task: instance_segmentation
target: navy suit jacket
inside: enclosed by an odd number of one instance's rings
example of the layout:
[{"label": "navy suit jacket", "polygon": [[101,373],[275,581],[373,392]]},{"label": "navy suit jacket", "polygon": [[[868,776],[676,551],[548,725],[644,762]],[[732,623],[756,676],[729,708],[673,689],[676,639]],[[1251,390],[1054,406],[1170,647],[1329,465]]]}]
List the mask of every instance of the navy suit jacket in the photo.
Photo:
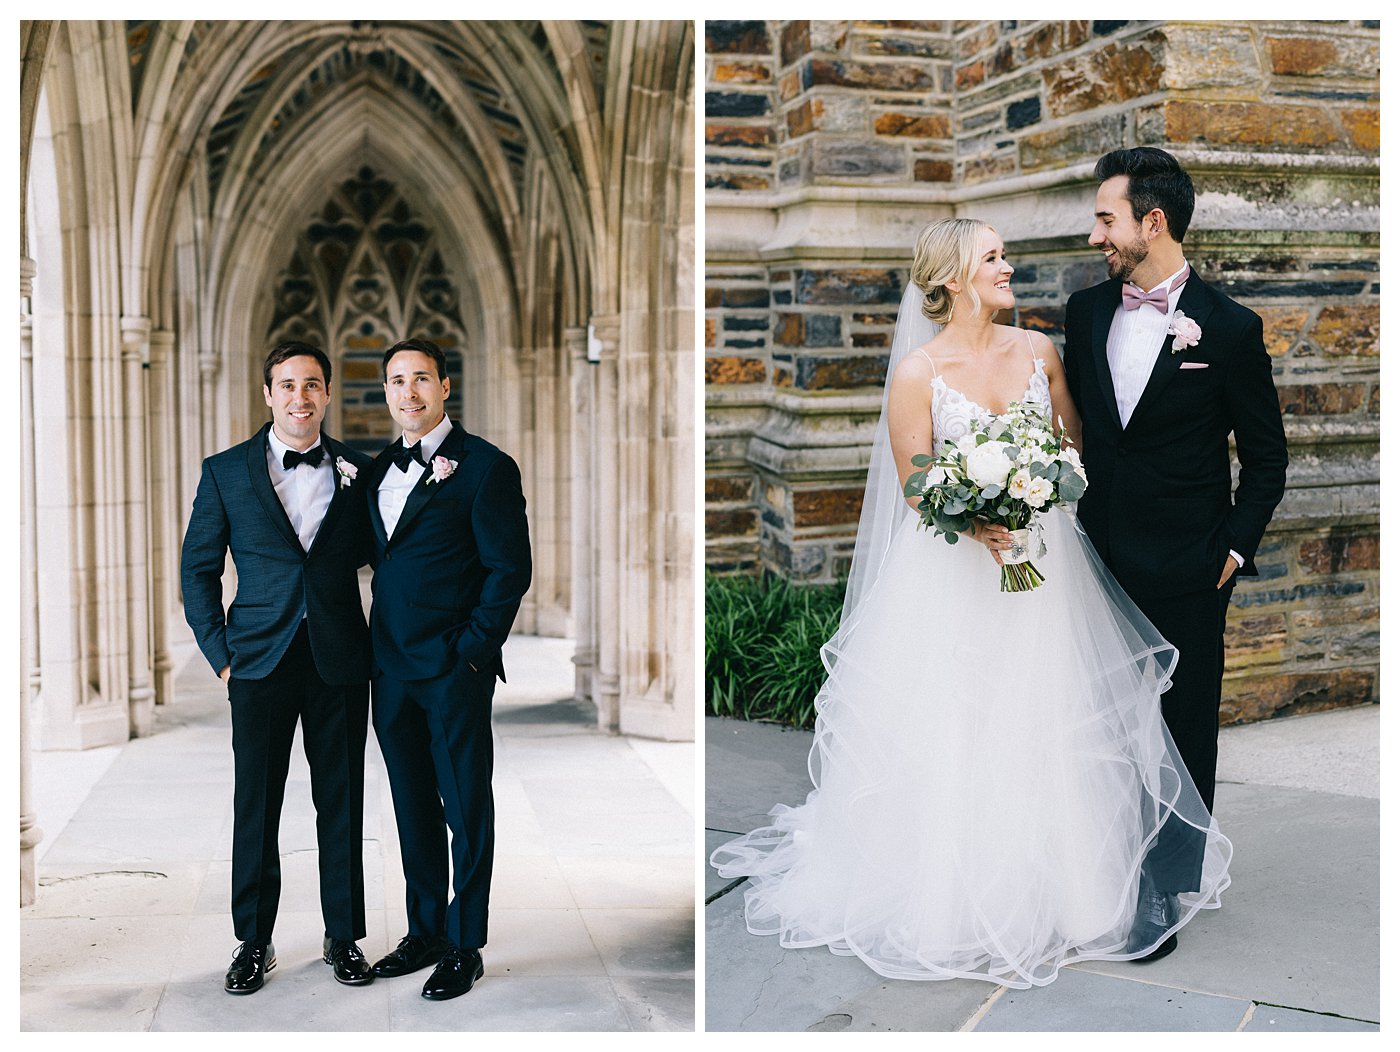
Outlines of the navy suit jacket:
[{"label": "navy suit jacket", "polygon": [[[332,685],[360,684],[369,678],[369,637],[358,587],[357,568],[369,561],[368,522],[364,496],[372,464],[370,458],[322,434],[321,440],[333,462],[341,457],[357,468],[357,478],[346,486],[338,469],[334,495],[309,551],[304,550],[272,485],[266,457],[268,423],[251,439],[206,459],[182,547],[181,576],[185,615],[200,647],[216,673],[226,666],[239,679],[262,679],[272,672],[285,654],[305,614],[311,649],[320,678]],[[225,613],[221,581],[227,552],[231,550],[238,576],[235,598]]]},{"label": "navy suit jacket", "polygon": [[531,579],[531,554],[520,471],[512,458],[490,443],[466,432],[455,422],[434,456],[458,462],[453,474],[438,483],[429,469],[410,493],[391,539],[386,533],[378,502],[378,489],[403,441],[398,439],[375,459],[367,490],[374,570],[371,626],[375,667],[402,681],[440,677],[462,660],[505,681],[501,650]]},{"label": "navy suit jacket", "polygon": [[[1079,519],[1104,561],[1130,594],[1148,592],[1162,597],[1215,588],[1231,548],[1246,559],[1240,575],[1257,575],[1253,557],[1285,487],[1287,454],[1279,402],[1258,316],[1201,280],[1192,269],[1176,307],[1202,328],[1198,345],[1172,353],[1172,336],[1166,336],[1143,394],[1126,427],[1121,425],[1107,354],[1108,335],[1116,306],[1121,302],[1121,282],[1110,280],[1070,296],[1066,310],[1064,359],[1068,386],[1083,422],[1083,459],[1089,486],[1078,507]],[[1232,487],[1229,440],[1233,431],[1240,468],[1238,484]],[[1183,362],[1206,366],[1182,369]]]}]

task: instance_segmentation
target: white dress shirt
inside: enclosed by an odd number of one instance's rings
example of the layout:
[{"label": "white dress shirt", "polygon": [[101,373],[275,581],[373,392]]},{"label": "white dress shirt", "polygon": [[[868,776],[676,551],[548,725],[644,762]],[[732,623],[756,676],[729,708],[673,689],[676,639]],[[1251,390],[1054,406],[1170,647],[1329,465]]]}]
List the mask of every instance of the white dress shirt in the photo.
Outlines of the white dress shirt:
[{"label": "white dress shirt", "polygon": [[[1164,314],[1146,305],[1131,311],[1125,310],[1121,303],[1116,307],[1107,342],[1107,358],[1114,385],[1116,401],[1121,423],[1125,428],[1139,401],[1154,368],[1172,318],[1185,286],[1184,282],[1168,294],[1168,311]],[[1144,290],[1149,294],[1159,289],[1166,289],[1190,267],[1185,264],[1152,289]],[[1229,553],[1241,568],[1246,560],[1232,548]]]},{"label": "white dress shirt", "polygon": [[[1125,310],[1121,303],[1116,307],[1107,342],[1107,358],[1114,385],[1120,422],[1126,427],[1151,375],[1184,287],[1184,283],[1168,295],[1168,310],[1164,315],[1146,304],[1133,311]],[[1188,269],[1189,263],[1184,265],[1148,292],[1169,288],[1172,282]]]},{"label": "white dress shirt", "polygon": [[[336,481],[333,460],[328,449],[317,467],[302,463],[289,470],[283,467],[284,453],[292,448],[279,438],[274,427],[268,431],[267,460],[272,485],[304,550],[309,551],[334,495]],[[321,444],[319,439],[311,448]]]},{"label": "white dress shirt", "polygon": [[[427,468],[414,461],[410,461],[407,470],[401,470],[396,464],[390,466],[381,483],[377,495],[378,505],[385,528],[387,537],[392,537],[409,495],[413,489],[421,480]],[[444,414],[443,419],[421,439],[421,453],[424,463],[428,464],[451,430],[451,420]]]}]

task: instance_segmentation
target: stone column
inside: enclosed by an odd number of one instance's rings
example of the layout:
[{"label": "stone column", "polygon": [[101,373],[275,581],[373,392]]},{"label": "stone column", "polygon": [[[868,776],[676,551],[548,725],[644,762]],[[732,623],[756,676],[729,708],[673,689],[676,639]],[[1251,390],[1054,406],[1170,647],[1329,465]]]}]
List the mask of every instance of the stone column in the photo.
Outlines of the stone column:
[{"label": "stone column", "polygon": [[38,607],[35,485],[32,325],[29,304],[36,267],[33,260],[20,256],[21,294],[20,334],[21,338],[21,582],[19,718],[20,790],[19,813],[20,855],[20,907],[32,905],[36,892],[35,849],[43,837],[33,809],[30,749],[30,707],[39,690],[40,672],[38,653]]},{"label": "stone column", "polygon": [[126,484],[126,616],[128,635],[128,700],[131,736],[141,736],[151,731],[155,696],[151,672],[149,557],[148,497],[146,479],[145,361],[149,353],[150,323],[149,318],[124,315],[120,320]]},{"label": "stone column", "polygon": [[200,459],[217,452],[217,387],[221,364],[220,356],[214,351],[202,349],[198,351],[200,427],[198,455]]},{"label": "stone column", "polygon": [[597,563],[594,545],[596,509],[596,495],[593,487],[596,422],[593,402],[594,372],[587,358],[587,330],[583,326],[564,329],[564,343],[567,355],[572,403],[572,420],[570,452],[571,482],[571,597],[576,648],[573,660],[576,667],[575,700],[583,700],[592,697],[594,672],[597,662],[597,633],[594,604],[597,575]]},{"label": "stone column", "polygon": [[176,432],[176,405],[174,371],[172,367],[175,335],[171,330],[154,330],[150,335],[149,414],[152,446],[149,506],[151,510],[151,612],[155,703],[164,704],[171,699],[172,660],[169,650],[169,624],[178,607],[179,556],[180,538],[176,470],[179,442]]},{"label": "stone column", "polygon": [[620,339],[620,315],[595,315],[592,321],[594,338],[600,342],[600,359],[596,371],[595,401],[596,413],[593,489],[596,512],[593,525],[597,565],[596,603],[594,609],[598,646],[593,695],[600,729],[616,734],[620,720],[621,619],[619,578],[624,564],[620,543],[620,474],[618,428],[618,374]]}]

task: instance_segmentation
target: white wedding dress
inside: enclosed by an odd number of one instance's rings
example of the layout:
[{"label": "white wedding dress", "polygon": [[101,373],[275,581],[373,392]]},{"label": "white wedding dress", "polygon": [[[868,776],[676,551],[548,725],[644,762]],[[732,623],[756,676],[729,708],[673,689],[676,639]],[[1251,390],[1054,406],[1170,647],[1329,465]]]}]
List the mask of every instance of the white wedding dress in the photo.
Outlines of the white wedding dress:
[{"label": "white wedding dress", "polygon": [[[1176,656],[1109,575],[1070,513],[1057,509],[1041,516],[1046,553],[1032,558],[1046,582],[1028,593],[1001,593],[998,568],[982,545],[965,539],[951,545],[931,530],[918,529],[914,511],[896,517],[865,594],[821,653],[829,675],[818,695],[816,733],[808,764],[814,787],[801,807],[774,807],[770,824],[717,848],[710,861],[723,876],[749,876],[744,915],[753,934],[778,935],[784,947],[826,946],[834,953],[857,956],[883,977],[918,980],[974,978],[1020,988],[1050,983],[1067,962],[1141,957],[1162,941],[1128,952],[1143,862],[1169,812],[1192,827],[1205,846],[1198,890],[1180,896],[1180,928],[1201,908],[1216,907],[1227,884],[1231,847],[1204,809],[1160,717],[1158,695],[1167,687]],[[935,442],[960,436],[988,412],[935,376],[931,392]],[[1050,404],[1043,362],[1035,361],[1025,399]]]}]

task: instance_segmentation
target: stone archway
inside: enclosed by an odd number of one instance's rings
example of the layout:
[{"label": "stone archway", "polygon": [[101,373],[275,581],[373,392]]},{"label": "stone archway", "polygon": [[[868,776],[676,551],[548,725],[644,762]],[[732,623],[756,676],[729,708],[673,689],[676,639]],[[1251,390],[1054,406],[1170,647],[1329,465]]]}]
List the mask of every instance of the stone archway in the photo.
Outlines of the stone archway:
[{"label": "stone archway", "polygon": [[[271,338],[298,328],[319,334],[336,358],[345,394],[330,423],[372,447],[375,346],[420,326],[459,354],[463,422],[517,457],[531,508],[537,574],[516,628],[577,638],[578,696],[594,700],[604,729],[676,739],[693,736],[690,445],[693,204],[691,23],[604,22],[29,22],[23,25],[22,180],[34,155],[52,149],[54,178],[42,183],[60,238],[28,238],[30,189],[21,212],[22,272],[59,295],[52,337],[37,342],[65,377],[62,398],[33,403],[33,370],[24,370],[26,459],[59,464],[46,502],[26,487],[24,536],[34,537],[38,503],[60,528],[45,536],[22,594],[26,700],[38,699],[40,746],[83,747],[145,732],[155,704],[170,701],[173,653],[184,630],[178,595],[178,550],[202,457],[246,436],[264,417],[258,368]],[[318,251],[310,226],[355,215],[347,184],[388,184],[334,267]],[[29,145],[41,106],[49,123],[41,148]],[[30,315],[32,285],[22,278],[22,313]],[[61,705],[44,687],[64,683]]]}]

